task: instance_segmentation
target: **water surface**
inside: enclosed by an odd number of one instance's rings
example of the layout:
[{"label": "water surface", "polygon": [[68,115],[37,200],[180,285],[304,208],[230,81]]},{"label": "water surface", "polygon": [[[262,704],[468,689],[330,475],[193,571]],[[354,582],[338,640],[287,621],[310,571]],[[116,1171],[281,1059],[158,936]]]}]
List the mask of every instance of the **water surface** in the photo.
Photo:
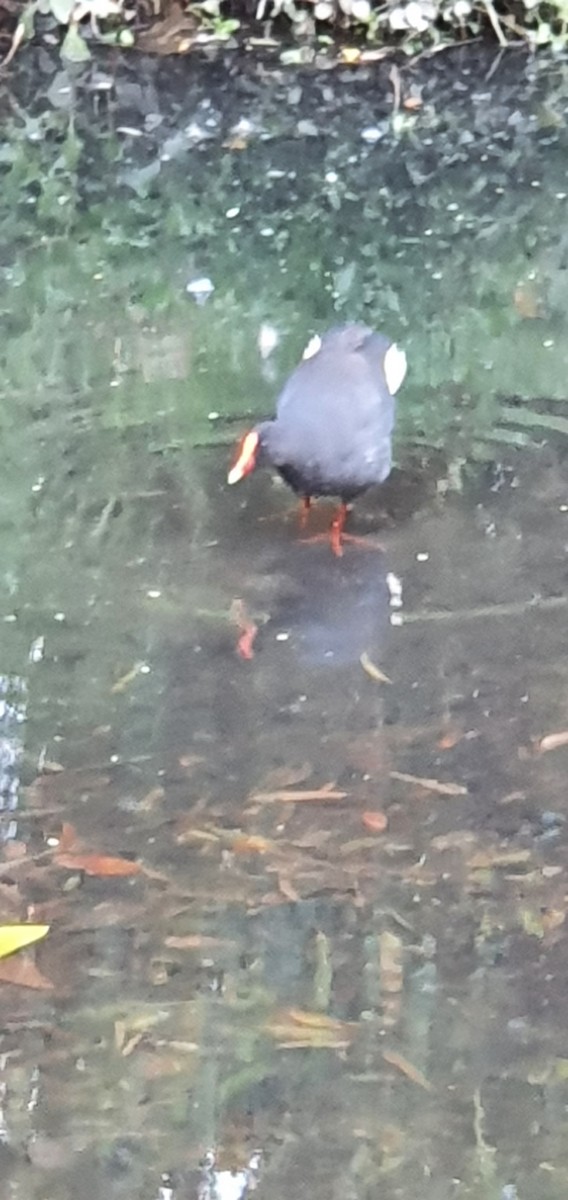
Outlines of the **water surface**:
[{"label": "water surface", "polygon": [[[540,740],[566,729],[567,366],[566,91],[563,65],[461,55],[404,69],[404,94],[422,102],[394,113],[387,70],[310,75],[226,62],[94,69],[79,83],[49,75],[45,102],[9,94],[2,159],[2,570],[0,645],[3,697],[0,921],[46,920],[51,933],[31,956],[42,974],[31,988],[2,983],[0,1196],[18,1200],[156,1196],[162,1172],[171,1171],[176,1196],[196,1196],[199,1159],[214,1144],[223,1165],[243,1168],[255,1147],[263,1148],[262,1195],[447,1200],[453,1197],[565,1200],[567,1184],[565,998],[566,753]],[[231,444],[255,417],[271,413],[278,387],[310,336],[338,319],[365,319],[405,345],[411,369],[399,399],[395,470],[386,487],[359,501],[351,524],[383,549],[347,549],[342,559],[300,541],[287,491],[264,472],[231,490],[224,484]],[[140,864],[132,878],[87,873],[65,854],[106,854]],[[258,625],[252,659],[238,656],[239,621]],[[213,285],[203,304],[186,288],[201,278]],[[270,357],[259,352],[268,325],[279,339]],[[393,575],[402,582],[402,609],[392,606]]]}]

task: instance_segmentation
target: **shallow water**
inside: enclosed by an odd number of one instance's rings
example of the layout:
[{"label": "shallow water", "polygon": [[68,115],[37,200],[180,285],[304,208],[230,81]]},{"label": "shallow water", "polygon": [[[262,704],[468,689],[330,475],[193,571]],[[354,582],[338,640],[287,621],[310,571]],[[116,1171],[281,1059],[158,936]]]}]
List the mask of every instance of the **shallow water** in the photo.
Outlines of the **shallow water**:
[{"label": "shallow water", "polygon": [[[2,199],[2,576],[0,646],[2,681],[0,922],[46,921],[51,933],[30,955],[42,976],[0,985],[0,1198],[157,1197],[162,1172],[171,1172],[175,1197],[197,1196],[201,1155],[214,1144],[222,1165],[243,1168],[257,1146],[264,1151],[259,1196],[533,1200],[565,1200],[567,1186],[565,996],[566,746],[548,750],[541,738],[568,728],[566,674],[567,414],[565,67],[463,55],[405,70],[403,87],[423,104],[394,114],[387,71],[304,76],[234,63],[92,70],[78,86],[48,77],[48,104],[28,101],[24,76],[6,119]],[[260,471],[236,489],[224,484],[232,443],[254,415],[270,413],[278,386],[310,335],[335,320],[362,317],[406,345],[411,370],[399,398],[395,471],[385,487],[359,500],[350,522],[375,548],[347,547],[343,560],[300,541],[287,490]],[[85,853],[139,863],[140,873],[116,878],[100,858],[85,871]],[[236,653],[243,626],[258,626],[250,660]],[[274,329],[279,343],[267,359],[259,351],[262,326]],[[202,305],[185,288],[207,277],[215,289]],[[402,583],[402,609],[392,605],[393,575]],[[322,502],[311,520],[325,527],[330,507]]]}]

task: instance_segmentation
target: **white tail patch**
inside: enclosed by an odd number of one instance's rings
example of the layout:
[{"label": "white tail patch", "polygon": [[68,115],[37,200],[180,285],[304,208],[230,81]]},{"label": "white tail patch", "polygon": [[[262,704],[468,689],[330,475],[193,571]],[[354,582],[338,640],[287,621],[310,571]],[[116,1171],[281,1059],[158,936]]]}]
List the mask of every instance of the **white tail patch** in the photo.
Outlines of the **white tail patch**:
[{"label": "white tail patch", "polygon": [[387,385],[389,392],[393,396],[398,392],[405,378],[407,371],[407,361],[405,352],[393,343],[388,349],[385,355],[384,362],[384,372]]},{"label": "white tail patch", "polygon": [[322,344],[322,340],[318,335],[314,335],[308,343],[302,354],[302,359],[306,360],[316,355],[320,351]]}]

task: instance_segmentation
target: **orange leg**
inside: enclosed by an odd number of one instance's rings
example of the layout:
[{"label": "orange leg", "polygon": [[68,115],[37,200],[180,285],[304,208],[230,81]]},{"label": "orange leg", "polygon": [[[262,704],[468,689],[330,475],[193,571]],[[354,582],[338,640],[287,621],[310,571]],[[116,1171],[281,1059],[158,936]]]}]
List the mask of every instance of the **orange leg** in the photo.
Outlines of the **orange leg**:
[{"label": "orange leg", "polygon": [[384,551],[380,543],[372,542],[367,539],[345,533],[344,528],[347,517],[350,510],[348,505],[342,501],[332,521],[328,532],[303,539],[307,543],[313,543],[329,541],[333,553],[338,557],[342,557],[344,552],[343,545],[347,542],[368,549]]},{"label": "orange leg", "polygon": [[345,503],[341,503],[331,523],[330,530],[330,536],[331,548],[333,552],[337,557],[341,557],[343,553],[342,541],[344,528],[348,512],[348,508]]},{"label": "orange leg", "polygon": [[310,496],[304,496],[302,500],[301,507],[299,513],[299,526],[300,530],[304,530],[308,522],[312,502]]}]

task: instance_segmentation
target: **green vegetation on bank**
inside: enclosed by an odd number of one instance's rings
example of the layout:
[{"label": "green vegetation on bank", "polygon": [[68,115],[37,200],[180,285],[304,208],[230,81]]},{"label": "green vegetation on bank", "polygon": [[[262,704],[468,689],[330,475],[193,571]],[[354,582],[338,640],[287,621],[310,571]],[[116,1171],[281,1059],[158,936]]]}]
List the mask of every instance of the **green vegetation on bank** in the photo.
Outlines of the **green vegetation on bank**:
[{"label": "green vegetation on bank", "polygon": [[246,47],[249,52],[267,53],[287,65],[341,63],[356,66],[397,51],[409,57],[489,37],[501,47],[523,44],[532,49],[547,47],[559,52],[566,47],[568,36],[568,0],[391,0],[387,4],[370,0],[258,0],[255,10],[241,0],[202,0],[196,3],[179,0],[158,0],[153,7],[128,0],[28,0],[19,10],[15,23],[4,33],[13,37],[5,65],[35,36],[59,37],[63,61],[85,63],[99,47],[111,45],[161,55],[179,55],[221,44]]}]

